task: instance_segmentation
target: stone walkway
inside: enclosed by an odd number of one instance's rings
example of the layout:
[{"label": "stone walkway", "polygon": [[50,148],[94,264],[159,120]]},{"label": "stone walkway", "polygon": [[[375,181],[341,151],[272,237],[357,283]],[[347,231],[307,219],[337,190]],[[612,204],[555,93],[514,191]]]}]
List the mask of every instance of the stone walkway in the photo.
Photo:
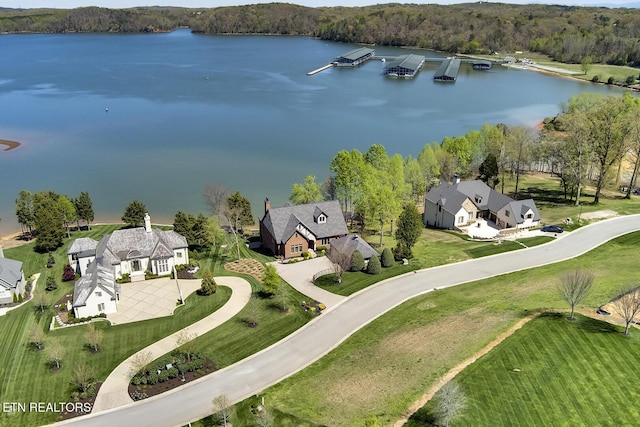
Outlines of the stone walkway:
[{"label": "stone walkway", "polygon": [[[214,278],[219,285],[231,288],[232,292],[231,298],[225,305],[215,312],[197,322],[158,341],[132,355],[116,367],[107,378],[100,388],[93,407],[92,413],[103,411],[124,405],[134,403],[128,393],[128,385],[135,372],[133,372],[132,361],[138,354],[150,352],[153,360],[165,354],[170,352],[176,348],[176,339],[183,330],[195,338],[212,330],[233,317],[246,305],[250,298],[252,292],[251,285],[244,279],[238,277],[222,276]],[[201,280],[193,280],[199,284]]]}]

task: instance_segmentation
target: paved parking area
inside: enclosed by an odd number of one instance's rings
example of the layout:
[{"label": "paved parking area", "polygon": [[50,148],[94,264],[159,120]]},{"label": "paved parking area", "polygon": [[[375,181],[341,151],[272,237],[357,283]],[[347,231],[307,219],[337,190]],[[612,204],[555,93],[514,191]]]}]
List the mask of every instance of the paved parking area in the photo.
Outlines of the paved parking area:
[{"label": "paved parking area", "polygon": [[180,295],[178,288],[179,283],[183,298],[185,298],[200,287],[201,281],[197,279],[191,280],[178,280],[178,284],[172,278],[160,278],[150,280],[122,284],[117,313],[108,314],[106,318],[114,324],[121,324],[172,315],[177,306]]}]

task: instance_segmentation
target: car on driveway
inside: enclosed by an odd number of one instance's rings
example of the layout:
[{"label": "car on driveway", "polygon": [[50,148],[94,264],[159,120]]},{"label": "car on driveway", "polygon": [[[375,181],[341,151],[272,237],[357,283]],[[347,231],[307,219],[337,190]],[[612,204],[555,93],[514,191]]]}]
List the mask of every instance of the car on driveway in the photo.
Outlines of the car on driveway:
[{"label": "car on driveway", "polygon": [[564,231],[562,227],[555,225],[550,225],[542,227],[541,231],[543,232],[556,233],[561,233]]}]

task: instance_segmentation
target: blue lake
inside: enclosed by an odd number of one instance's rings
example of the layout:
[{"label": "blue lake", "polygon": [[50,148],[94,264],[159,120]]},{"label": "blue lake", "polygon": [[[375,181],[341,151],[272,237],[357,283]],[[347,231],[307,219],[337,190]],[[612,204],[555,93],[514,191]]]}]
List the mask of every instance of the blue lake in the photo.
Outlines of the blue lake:
[{"label": "blue lake", "polygon": [[[264,197],[269,197],[273,206],[285,205],[293,183],[312,173],[321,181],[330,175],[329,163],[339,149],[366,151],[372,143],[384,144],[389,153],[417,156],[424,144],[480,128],[483,122],[532,125],[560,111],[561,104],[582,91],[621,95],[622,91],[528,71],[511,70],[497,66],[489,71],[475,71],[464,65],[455,84],[434,83],[431,78],[438,64],[429,62],[415,80],[394,80],[381,77],[383,63],[374,60],[356,69],[330,69],[310,77],[305,74],[356,47],[301,37],[195,35],[184,29],[164,34],[126,35],[116,34],[0,35],[0,138],[24,143],[18,149],[0,152],[0,234],[17,230],[14,202],[19,190],[49,190],[75,197],[82,191],[90,192],[98,220],[118,219],[127,203],[137,198],[146,204],[155,222],[171,222],[176,210],[208,213],[202,194],[206,183],[221,181],[250,198],[256,217],[261,214]],[[420,54],[438,58],[438,53],[392,48],[375,48],[378,55]]]}]

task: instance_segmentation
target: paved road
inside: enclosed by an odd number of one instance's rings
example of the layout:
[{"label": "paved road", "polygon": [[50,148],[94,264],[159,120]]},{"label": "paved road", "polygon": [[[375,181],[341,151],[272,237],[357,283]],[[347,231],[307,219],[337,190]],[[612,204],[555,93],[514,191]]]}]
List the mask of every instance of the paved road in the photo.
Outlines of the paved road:
[{"label": "paved road", "polygon": [[632,231],[640,230],[640,214],[603,221],[580,229],[562,238],[547,244],[517,251],[433,268],[403,275],[377,284],[356,294],[280,342],[242,361],[180,388],[143,401],[58,424],[65,425],[114,427],[119,426],[171,426],[182,425],[210,414],[212,397],[223,394],[235,402],[254,395],[309,365],[336,347],[349,336],[376,318],[410,298],[438,289],[556,262],[578,256],[611,239]]}]

